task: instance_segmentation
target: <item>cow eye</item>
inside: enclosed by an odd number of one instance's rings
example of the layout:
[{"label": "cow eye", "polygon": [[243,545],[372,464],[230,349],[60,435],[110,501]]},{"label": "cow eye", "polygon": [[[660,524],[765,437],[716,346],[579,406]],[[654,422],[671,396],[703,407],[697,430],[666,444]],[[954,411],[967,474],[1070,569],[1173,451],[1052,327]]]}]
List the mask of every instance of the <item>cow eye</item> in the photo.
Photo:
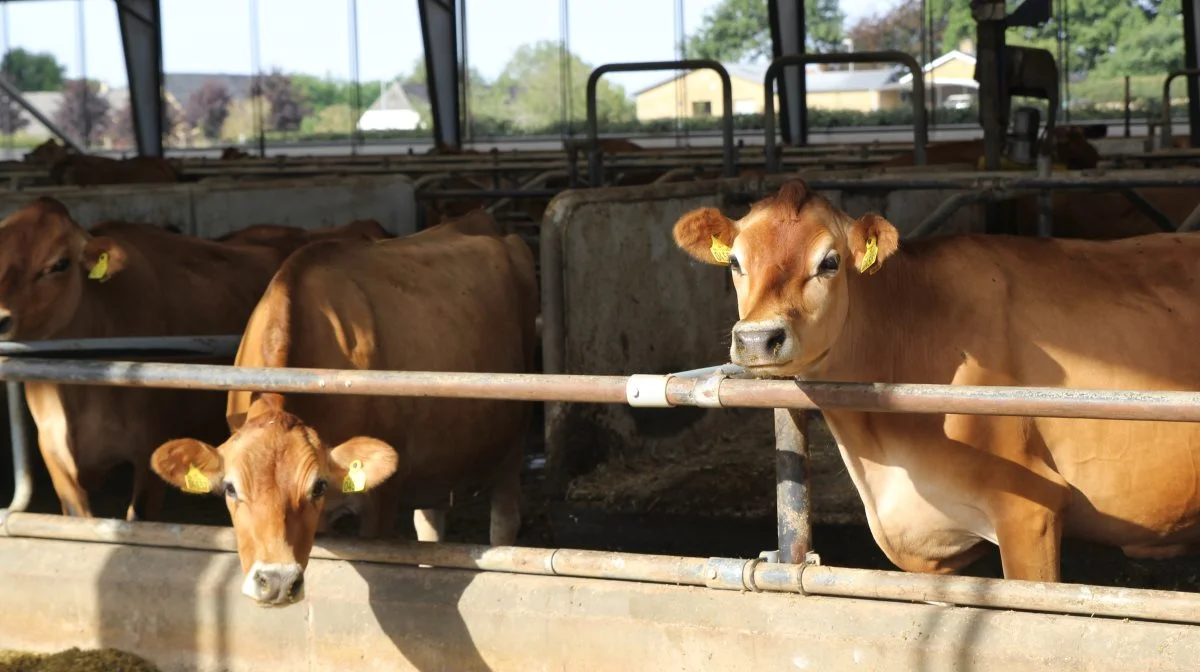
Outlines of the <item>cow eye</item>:
[{"label": "cow eye", "polygon": [[737,257],[731,255],[729,258],[729,265],[732,271],[742,275],[742,270],[739,262]]},{"label": "cow eye", "polygon": [[224,492],[225,496],[233,499],[237,499],[237,493],[235,488],[232,483],[224,483]]},{"label": "cow eye", "polygon": [[327,486],[327,482],[322,479],[318,479],[313,485],[311,493],[311,498],[315,500],[324,496]]},{"label": "cow eye", "polygon": [[65,257],[58,260],[48,269],[47,273],[59,273],[65,271],[69,266],[69,259]]},{"label": "cow eye", "polygon": [[818,272],[824,274],[833,273],[837,271],[839,267],[840,261],[836,254],[830,254],[821,261],[818,267]]}]

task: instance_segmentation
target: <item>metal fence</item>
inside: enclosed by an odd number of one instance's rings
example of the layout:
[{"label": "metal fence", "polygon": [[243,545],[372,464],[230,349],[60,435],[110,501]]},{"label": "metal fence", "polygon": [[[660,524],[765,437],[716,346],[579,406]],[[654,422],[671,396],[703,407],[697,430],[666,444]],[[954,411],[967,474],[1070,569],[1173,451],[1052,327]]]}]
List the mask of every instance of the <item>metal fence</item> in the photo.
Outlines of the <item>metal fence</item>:
[{"label": "metal fence", "polygon": [[[803,411],[833,409],[897,413],[942,413],[1200,422],[1200,392],[1132,391],[1057,388],[847,383],[747,379],[742,369],[730,364],[667,375],[607,376],[254,368],[219,365],[122,361],[51,359],[44,354],[77,356],[128,351],[132,343],[111,338],[100,345],[78,340],[70,346],[14,344],[0,361],[0,378],[11,384],[31,382],[173,389],[250,390],[297,393],[589,402],[663,408],[679,406],[777,408],[779,555],[749,560],[621,554],[559,549],[494,548],[452,544],[392,544],[331,540],[317,547],[313,557],[526,573],[670,583],[731,590],[770,591],[895,600],[947,601],[962,605],[1155,620],[1200,624],[1200,596],[1149,590],[1137,590],[822,567],[809,550],[806,444]],[[0,535],[53,539],[78,539],[230,551],[234,543],[228,528],[73,519],[21,512],[21,506],[0,512]],[[140,346],[174,354],[209,356],[228,353],[227,340],[141,339]],[[27,477],[26,455],[14,444],[18,480]]]}]

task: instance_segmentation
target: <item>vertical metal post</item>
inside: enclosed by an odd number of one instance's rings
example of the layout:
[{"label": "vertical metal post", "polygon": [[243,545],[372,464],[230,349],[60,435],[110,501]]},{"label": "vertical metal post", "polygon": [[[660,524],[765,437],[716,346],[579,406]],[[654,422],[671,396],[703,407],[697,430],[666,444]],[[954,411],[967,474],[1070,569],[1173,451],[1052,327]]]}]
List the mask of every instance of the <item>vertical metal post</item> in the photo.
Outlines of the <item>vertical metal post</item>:
[{"label": "vertical metal post", "polygon": [[160,8],[159,0],[116,0],[116,4],[128,82],[135,138],[139,155],[163,157],[164,117],[162,47]]},{"label": "vertical metal post", "polygon": [[1125,76],[1124,81],[1124,137],[1131,138],[1131,80],[1130,76]]},{"label": "vertical metal post", "polygon": [[[808,132],[805,67],[800,63],[785,69],[778,81],[782,133],[784,144],[807,146]],[[786,55],[804,55],[806,50],[805,0],[768,0],[768,11],[772,45],[772,56],[774,60]]]},{"label": "vertical metal post", "polygon": [[[980,83],[979,92],[980,120],[984,133],[984,169],[988,171],[999,170],[1005,130],[1002,110],[1006,108],[1006,93],[1003,62],[1005,42],[1005,3],[1001,0],[972,0],[972,12],[977,24],[977,61],[975,78]],[[991,234],[1002,233],[1000,211],[996,203],[985,206],[985,231]]]},{"label": "vertical metal post", "polygon": [[808,553],[812,550],[810,512],[811,511],[809,449],[807,433],[808,412],[790,409],[774,409],[776,452],[777,525],[779,549],[779,562],[796,564],[803,563]]},{"label": "vertical metal post", "polygon": [[7,513],[22,512],[27,508],[32,496],[32,476],[29,466],[29,452],[28,433],[26,423],[26,403],[23,384],[13,381],[7,381],[6,386],[14,471],[14,489],[13,498],[7,508],[0,511],[0,526]]},{"label": "vertical metal post", "polygon": [[[1185,58],[1185,69],[1200,69],[1200,32],[1200,4],[1195,0],[1183,0],[1182,6],[1184,34]],[[1188,100],[1188,111],[1191,147],[1200,147],[1200,81],[1195,77],[1188,76],[1187,80]]]},{"label": "vertical metal post", "polygon": [[434,140],[436,144],[458,148],[462,146],[459,95],[461,91],[458,58],[458,17],[454,0],[418,0],[418,4],[425,57],[427,83],[432,111]]}]

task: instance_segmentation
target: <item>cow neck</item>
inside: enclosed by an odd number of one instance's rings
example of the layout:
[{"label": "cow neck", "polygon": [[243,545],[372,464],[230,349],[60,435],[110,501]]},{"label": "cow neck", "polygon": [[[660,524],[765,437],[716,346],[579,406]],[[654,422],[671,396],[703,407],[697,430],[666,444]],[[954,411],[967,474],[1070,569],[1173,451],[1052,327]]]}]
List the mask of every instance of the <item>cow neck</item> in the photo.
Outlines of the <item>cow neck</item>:
[{"label": "cow neck", "polygon": [[90,338],[167,335],[163,322],[168,319],[162,309],[163,297],[159,296],[161,290],[152,273],[142,269],[141,256],[129,249],[130,262],[119,274],[104,282],[85,279],[78,306],[72,319],[54,338]]},{"label": "cow neck", "polygon": [[849,308],[843,328],[819,368],[806,377],[810,379],[844,382],[916,382],[904,368],[916,355],[912,348],[923,349],[936,346],[938,335],[938,320],[933,319],[938,311],[939,293],[918,261],[901,249],[890,257],[875,275],[867,275],[852,271],[847,277]]}]

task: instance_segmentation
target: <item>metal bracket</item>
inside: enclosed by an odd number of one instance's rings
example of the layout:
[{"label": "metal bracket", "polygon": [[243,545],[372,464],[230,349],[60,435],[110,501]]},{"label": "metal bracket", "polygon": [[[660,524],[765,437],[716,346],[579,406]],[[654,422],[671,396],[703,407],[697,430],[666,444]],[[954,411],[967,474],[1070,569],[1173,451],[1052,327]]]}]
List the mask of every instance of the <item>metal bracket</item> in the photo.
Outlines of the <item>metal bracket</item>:
[{"label": "metal bracket", "polygon": [[759,558],[749,560],[711,557],[706,564],[704,579],[707,587],[712,589],[762,592],[753,580],[755,567],[763,560]]},{"label": "metal bracket", "polygon": [[723,406],[721,402],[719,393],[721,384],[724,379],[728,377],[724,371],[717,371],[717,372],[701,380],[695,387],[693,391],[693,395],[696,406],[707,408],[719,408]]},{"label": "metal bracket", "polygon": [[667,384],[670,376],[636,374],[629,377],[626,388],[627,403],[634,407],[657,407],[661,408],[672,407],[667,398]]}]

